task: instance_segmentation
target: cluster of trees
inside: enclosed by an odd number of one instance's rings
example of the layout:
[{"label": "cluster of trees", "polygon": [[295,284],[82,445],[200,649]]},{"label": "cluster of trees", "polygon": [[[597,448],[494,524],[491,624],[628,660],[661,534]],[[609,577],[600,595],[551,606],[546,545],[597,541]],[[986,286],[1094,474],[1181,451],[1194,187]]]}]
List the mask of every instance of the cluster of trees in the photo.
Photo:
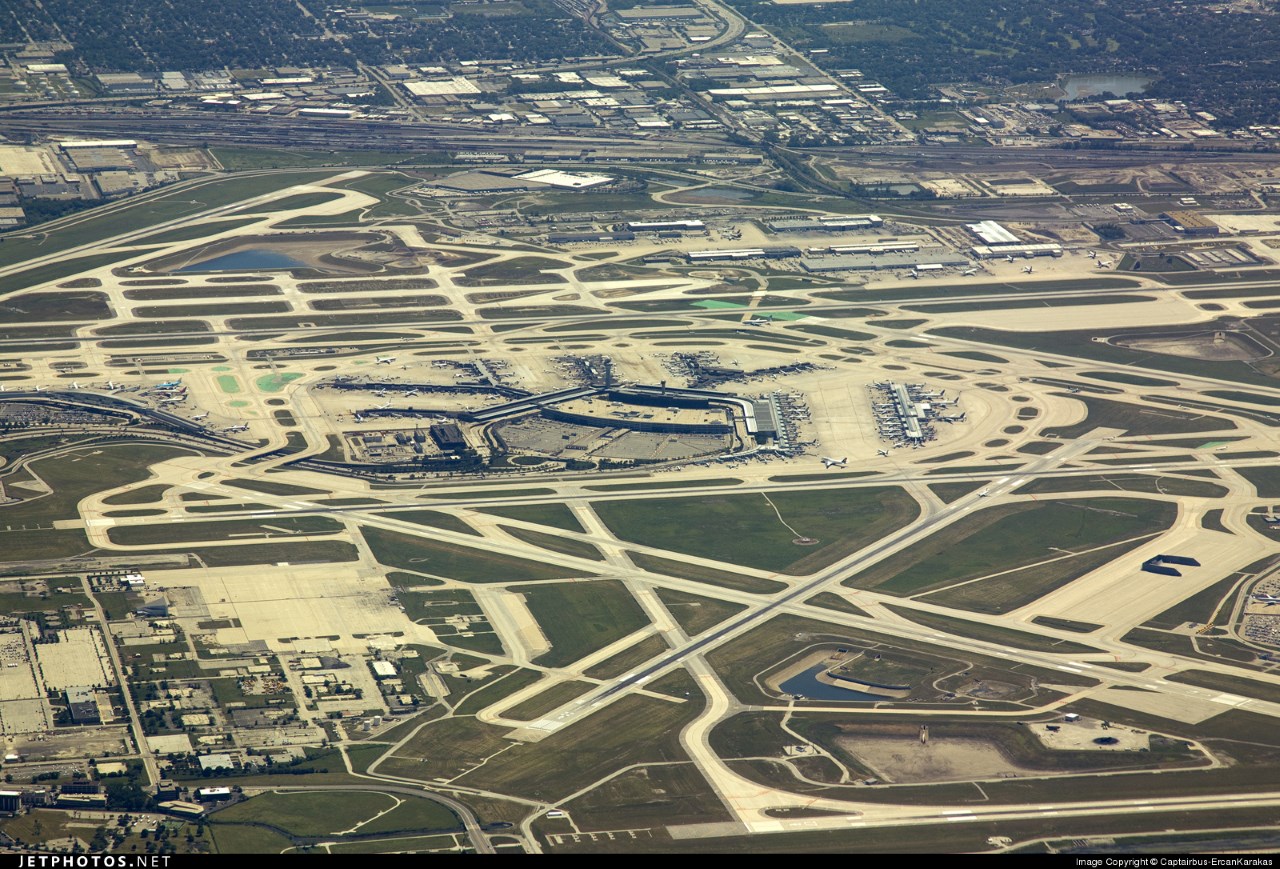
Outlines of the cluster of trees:
[{"label": "cluster of trees", "polygon": [[92,3],[70,0],[12,0],[10,6],[24,22],[55,22],[74,46],[73,55],[94,71],[115,70],[205,70],[225,67],[248,68],[285,64],[325,65],[352,64],[339,42],[323,38],[321,26],[290,0],[223,0],[215,5],[199,0],[169,0],[163,4],[142,0],[104,0]]},{"label": "cluster of trees", "polygon": [[[345,24],[343,19],[329,19],[329,26],[350,28],[346,44],[356,56],[368,63],[406,62],[417,63],[494,58],[508,58],[519,61],[536,61],[587,55],[612,54],[611,47],[598,33],[548,0],[523,0],[503,15],[474,14],[464,9],[456,9],[451,17],[441,20],[417,20],[406,18]],[[356,32],[355,26],[369,29]]]},{"label": "cluster of trees", "polygon": [[323,20],[310,17],[292,0],[223,0],[215,5],[199,0],[96,0],[14,0],[0,6],[0,41],[20,43],[30,39],[56,40],[64,35],[75,48],[59,60],[81,64],[84,72],[237,69],[271,68],[282,65],[354,67],[357,60],[372,63],[422,63],[504,57],[522,61],[611,53],[606,39],[549,0],[524,0],[504,8],[501,14],[476,14],[472,9],[458,9],[449,18],[354,21],[330,11],[352,5],[333,1],[314,10]]},{"label": "cluster of trees", "polygon": [[906,98],[925,97],[931,84],[972,81],[1043,82],[1065,72],[1143,71],[1157,76],[1151,95],[1181,99],[1238,124],[1278,121],[1280,109],[1280,14],[1215,13],[1208,4],[1169,4],[1153,0],[1119,4],[1105,0],[863,0],[857,4],[775,5],[769,0],[729,0],[746,16],[775,28],[801,49],[828,48],[823,65],[860,68]]}]

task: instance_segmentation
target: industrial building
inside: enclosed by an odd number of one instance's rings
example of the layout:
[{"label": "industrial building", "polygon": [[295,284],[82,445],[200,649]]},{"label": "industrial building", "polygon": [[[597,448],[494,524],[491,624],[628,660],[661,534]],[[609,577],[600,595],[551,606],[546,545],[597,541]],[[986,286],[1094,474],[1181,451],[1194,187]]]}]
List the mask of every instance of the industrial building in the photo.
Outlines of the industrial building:
[{"label": "industrial building", "polygon": [[1006,258],[1007,257],[1026,258],[1046,256],[1060,257],[1063,253],[1062,245],[1055,243],[1039,243],[1032,244],[975,245],[970,250],[971,254],[978,259]]},{"label": "industrial building", "polygon": [[635,232],[627,231],[617,231],[613,232],[565,232],[549,233],[547,242],[554,244],[587,243],[602,242],[634,241],[636,237]]},{"label": "industrial building", "polygon": [[966,228],[985,244],[991,246],[1000,245],[1017,244],[1021,243],[1021,239],[1014,233],[995,221],[988,220],[972,224],[966,224]]},{"label": "industrial building", "polygon": [[800,259],[800,266],[810,273],[817,273],[830,271],[871,270],[906,268],[919,271],[940,269],[946,267],[964,267],[969,261],[963,256],[936,248],[913,252],[846,253],[824,256],[805,256]]},{"label": "industrial building", "polygon": [[467,445],[465,438],[459,426],[453,423],[432,425],[429,429],[429,433],[432,439],[442,452],[458,452],[464,450]]},{"label": "industrial building", "polygon": [[1211,237],[1219,235],[1221,231],[1218,225],[1198,212],[1182,210],[1160,213],[1160,218],[1171,225],[1175,231],[1190,237]]},{"label": "industrial building", "polygon": [[788,217],[771,220],[766,223],[767,228],[775,233],[792,232],[831,232],[862,231],[881,228],[884,222],[882,218],[873,214],[814,218],[804,217]]},{"label": "industrial building", "polygon": [[770,248],[731,249],[724,249],[693,251],[686,252],[687,259],[691,262],[707,262],[728,260],[793,258],[801,256],[801,251],[794,247],[772,247]]},{"label": "industrial building", "polygon": [[701,232],[707,230],[704,222],[700,220],[668,220],[666,221],[644,221],[630,222],[626,223],[626,229],[635,232],[661,232],[665,231],[684,232]]}]

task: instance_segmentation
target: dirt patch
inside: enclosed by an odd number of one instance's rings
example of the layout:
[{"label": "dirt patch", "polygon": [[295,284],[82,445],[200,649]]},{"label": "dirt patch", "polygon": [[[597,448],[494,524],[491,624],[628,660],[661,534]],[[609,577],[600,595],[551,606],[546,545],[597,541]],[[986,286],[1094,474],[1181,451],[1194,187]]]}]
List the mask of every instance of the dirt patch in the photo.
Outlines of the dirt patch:
[{"label": "dirt patch", "polygon": [[1216,331],[1186,335],[1126,338],[1122,336],[1111,339],[1109,343],[1132,350],[1152,352],[1175,356],[1213,361],[1251,361],[1269,356],[1265,349],[1246,336],[1227,331]]},{"label": "dirt patch", "polygon": [[917,737],[841,737],[836,740],[839,747],[853,755],[876,773],[882,781],[890,783],[930,783],[1006,777],[1044,773],[1019,766],[1008,759],[994,743],[975,739],[931,739],[926,743]]}]

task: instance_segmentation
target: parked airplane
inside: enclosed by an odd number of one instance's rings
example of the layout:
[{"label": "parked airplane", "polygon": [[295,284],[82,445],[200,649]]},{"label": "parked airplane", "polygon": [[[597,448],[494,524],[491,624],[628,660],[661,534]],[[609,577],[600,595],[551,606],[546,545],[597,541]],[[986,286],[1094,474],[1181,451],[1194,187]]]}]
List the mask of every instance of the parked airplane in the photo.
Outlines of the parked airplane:
[{"label": "parked airplane", "polygon": [[1260,592],[1253,595],[1254,600],[1268,606],[1280,604],[1280,596]]},{"label": "parked airplane", "polygon": [[990,493],[988,489],[984,489],[977,493],[978,497],[982,498],[983,497],[988,497]]},{"label": "parked airplane", "polygon": [[46,391],[46,387],[42,385],[35,385],[33,389],[37,393],[41,392]]},{"label": "parked airplane", "polygon": [[159,404],[163,405],[168,404],[176,404],[185,401],[185,396],[169,396],[171,397],[160,398]]},{"label": "parked airplane", "polygon": [[248,430],[249,426],[245,423],[241,423],[225,427],[222,431],[227,432],[243,432]]},{"label": "parked airplane", "polygon": [[1088,251],[1088,256],[1092,259],[1096,259],[1097,257],[1097,252],[1092,250]]},{"label": "parked airplane", "polygon": [[745,325],[754,326],[762,326],[771,323],[773,319],[771,315],[763,317],[753,317],[743,321]]},{"label": "parked airplane", "polygon": [[1011,254],[1007,254],[1009,255],[1006,255],[1007,262],[1012,263],[1016,260],[1014,258]]},{"label": "parked airplane", "polygon": [[174,389],[182,387],[182,380],[180,378],[176,380],[160,383],[156,388],[161,390],[168,389]]},{"label": "parked airplane", "polygon": [[407,391],[403,395],[403,397],[408,398],[417,396],[420,394],[420,390],[415,388]]},{"label": "parked airplane", "polygon": [[396,358],[395,356],[377,356],[375,364],[390,364],[394,362]]},{"label": "parked airplane", "polygon": [[1112,265],[1112,261],[1108,259],[1109,260],[1101,260],[1097,262],[1098,267],[1103,269],[1108,268]]},{"label": "parked airplane", "polygon": [[353,415],[354,419],[357,423],[364,422],[366,418],[361,414],[357,412]]},{"label": "parked airplane", "polygon": [[204,412],[206,413],[197,414],[192,417],[192,421],[198,421],[208,417],[210,412]]},{"label": "parked airplane", "polygon": [[1028,265],[1023,268],[1023,273],[1029,274],[1033,273],[1033,265]]},{"label": "parked airplane", "polygon": [[963,276],[974,276],[977,272],[977,268],[970,268],[962,271],[961,274]]},{"label": "parked airplane", "polygon": [[122,384],[115,383],[109,379],[106,384],[106,390],[113,392],[122,388]]},{"label": "parked airplane", "polygon": [[822,456],[821,460],[827,469],[834,467],[845,467],[848,461],[847,457],[838,459]]},{"label": "parked airplane", "polygon": [[81,384],[77,381],[73,381],[70,387],[74,390],[79,390],[83,388]]},{"label": "parked airplane", "polygon": [[890,451],[886,449],[878,449],[877,452],[879,456],[887,457],[890,455]]},{"label": "parked airplane", "polygon": [[383,404],[377,406],[373,409],[379,410],[386,409],[391,406],[391,402],[388,401]]}]

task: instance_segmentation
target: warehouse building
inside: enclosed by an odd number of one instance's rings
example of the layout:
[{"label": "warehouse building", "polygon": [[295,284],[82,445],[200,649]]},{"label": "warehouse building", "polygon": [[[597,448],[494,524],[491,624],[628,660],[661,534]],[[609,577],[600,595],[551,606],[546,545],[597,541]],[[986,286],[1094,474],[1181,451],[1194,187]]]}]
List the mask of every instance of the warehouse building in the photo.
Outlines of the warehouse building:
[{"label": "warehouse building", "polygon": [[1021,240],[1018,236],[997,222],[988,220],[972,224],[967,224],[965,228],[987,245],[1019,244]]},{"label": "warehouse building", "polygon": [[807,271],[813,273],[853,270],[872,270],[906,268],[922,271],[936,270],[946,267],[962,267],[968,264],[968,260],[960,255],[933,249],[923,251],[895,253],[845,253],[828,256],[805,256],[800,259],[800,265]]},{"label": "warehouse building", "polygon": [[829,232],[862,231],[883,227],[883,219],[877,215],[866,214],[824,218],[802,218],[792,217],[776,219],[767,223],[768,228],[774,232]]},{"label": "warehouse building", "polygon": [[689,251],[685,254],[690,262],[707,262],[731,260],[760,259],[777,259],[798,257],[802,254],[799,248],[785,246],[783,247]]},{"label": "warehouse building", "polygon": [[1218,225],[1198,212],[1190,211],[1172,211],[1159,214],[1160,218],[1170,224],[1175,231],[1191,237],[1210,237],[1219,235],[1221,230]]},{"label": "warehouse building", "polygon": [[627,223],[626,228],[634,232],[648,232],[671,231],[683,232],[688,231],[705,231],[707,225],[701,220],[687,220],[647,221],[636,221]]},{"label": "warehouse building", "polygon": [[1009,257],[1026,258],[1047,256],[1060,257],[1064,253],[1061,245],[1054,243],[1034,244],[975,245],[971,249],[971,254],[978,259],[988,259]]}]

